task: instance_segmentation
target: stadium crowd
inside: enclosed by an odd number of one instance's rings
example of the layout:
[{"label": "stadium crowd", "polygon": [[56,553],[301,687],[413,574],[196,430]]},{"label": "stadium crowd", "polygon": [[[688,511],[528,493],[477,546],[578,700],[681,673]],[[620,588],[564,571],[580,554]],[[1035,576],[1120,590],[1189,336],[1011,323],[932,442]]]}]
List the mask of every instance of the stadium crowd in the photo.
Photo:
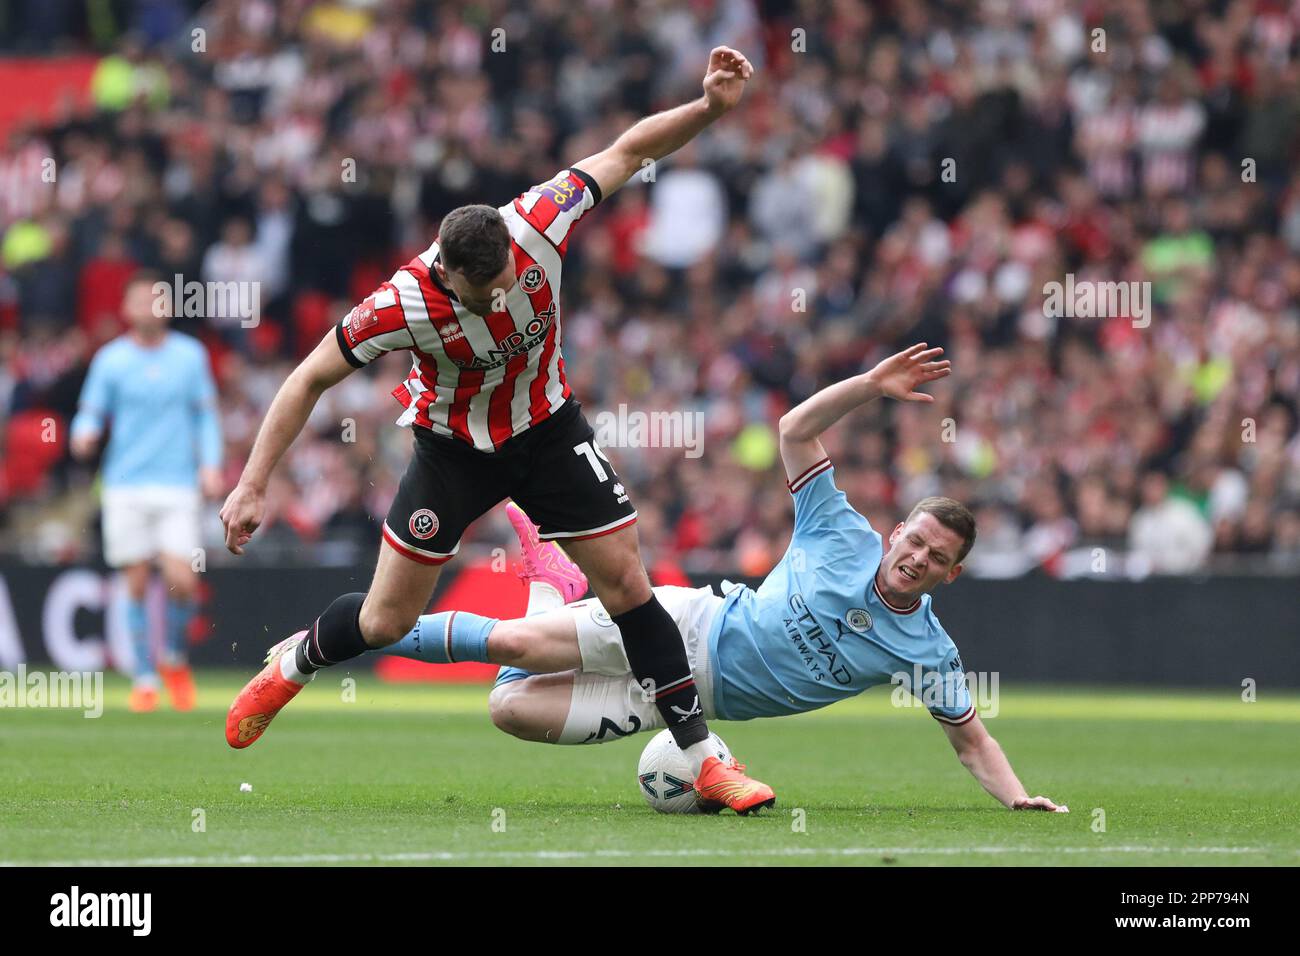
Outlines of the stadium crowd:
[{"label": "stadium crowd", "polygon": [[[100,52],[91,104],[64,103],[55,117],[13,127],[0,155],[0,536],[4,550],[40,560],[79,561],[97,553],[91,475],[48,430],[67,426],[92,351],[117,332],[122,285],[141,266],[194,280],[258,282],[262,314],[255,327],[221,314],[177,318],[175,326],[207,342],[220,388],[228,483],[234,484],[271,397],[292,366],[351,306],[435,236],[440,215],[465,202],[501,203],[610,141],[640,116],[696,96],[709,49],[721,42],[746,52],[758,70],[739,109],[581,222],[566,263],[563,333],[568,379],[593,420],[600,411],[667,412],[702,426],[702,448],[623,447],[633,435],[606,432],[606,446],[632,491],[650,560],[694,571],[765,572],[785,550],[791,511],[777,454],[776,421],[793,402],[915,340],[945,346],[956,370],[928,405],[877,405],[827,435],[840,486],[877,527],[889,528],[920,495],[942,492],[975,504],[981,533],[970,566],[982,574],[1184,573],[1243,560],[1294,570],[1300,553],[1300,6],[1268,0],[923,0],[807,2],[570,0],[465,3],[151,0],[82,23],[56,0],[19,4],[6,53]],[[328,393],[270,489],[270,517],[248,559],[344,563],[369,555],[410,448],[390,394],[410,362],[392,354]],[[1053,314],[1043,286],[1073,282],[1150,282],[1151,307],[1101,318]],[[466,552],[509,540],[499,514],[470,529]]]}]

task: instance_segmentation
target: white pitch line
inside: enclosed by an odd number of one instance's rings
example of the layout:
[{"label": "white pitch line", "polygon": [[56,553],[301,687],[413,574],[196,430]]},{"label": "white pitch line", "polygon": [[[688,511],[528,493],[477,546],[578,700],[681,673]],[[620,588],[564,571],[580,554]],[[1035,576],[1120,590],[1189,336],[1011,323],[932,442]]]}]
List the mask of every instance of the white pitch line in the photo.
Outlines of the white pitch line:
[{"label": "white pitch line", "polygon": [[[478,860],[506,860],[541,861],[713,857],[736,858],[788,857],[941,856],[1034,853],[1074,855],[1095,853],[1106,854],[1252,854],[1269,852],[1267,848],[1209,846],[1187,847],[1117,845],[1112,846],[1037,847],[1011,846],[941,847],[837,847],[823,848],[799,847],[741,851],[721,849],[550,851],[433,851],[390,853],[200,856],[48,861],[0,860],[0,867],[97,867],[213,865],[217,866],[338,863],[459,862]],[[1277,849],[1279,853],[1300,854],[1300,850]]]}]

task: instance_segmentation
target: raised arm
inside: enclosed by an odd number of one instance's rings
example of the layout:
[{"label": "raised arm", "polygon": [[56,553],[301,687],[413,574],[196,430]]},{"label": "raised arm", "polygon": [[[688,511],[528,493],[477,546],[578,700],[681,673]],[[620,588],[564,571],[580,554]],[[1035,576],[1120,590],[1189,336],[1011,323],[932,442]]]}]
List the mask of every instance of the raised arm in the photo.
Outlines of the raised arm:
[{"label": "raised arm", "polygon": [[921,385],[950,375],[950,361],[937,359],[943,352],[942,348],[927,349],[926,343],[919,343],[882,361],[871,370],[822,389],[784,415],[779,424],[781,456],[789,479],[793,480],[827,457],[819,436],[846,414],[884,395],[902,401],[933,402],[933,396],[915,390]]},{"label": "raised arm", "polygon": [[743,55],[725,46],[712,49],[703,83],[704,95],[694,101],[642,119],[626,131],[608,148],[573,165],[595,179],[603,198],[621,188],[648,160],[658,160],[677,150],[739,102],[746,82],[754,69]]},{"label": "raised arm", "polygon": [[978,715],[960,725],[941,724],[960,761],[984,789],[1007,808],[1068,813],[1068,807],[1057,805],[1047,797],[1041,796],[1030,797],[1016,775],[1000,746],[983,726]]},{"label": "raised arm", "polygon": [[333,329],[289,376],[277,393],[262,424],[238,484],[228,497],[219,515],[226,529],[226,547],[234,554],[243,554],[243,547],[263,520],[265,491],[272,471],[301,431],[322,392],[348,376],[355,368],[345,360]]}]

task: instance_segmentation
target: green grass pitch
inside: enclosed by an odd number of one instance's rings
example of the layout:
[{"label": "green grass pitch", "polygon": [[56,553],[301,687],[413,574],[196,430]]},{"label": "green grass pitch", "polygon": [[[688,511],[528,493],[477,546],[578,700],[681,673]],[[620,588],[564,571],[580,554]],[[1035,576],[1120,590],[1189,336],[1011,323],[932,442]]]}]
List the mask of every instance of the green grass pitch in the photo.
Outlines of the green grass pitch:
[{"label": "green grass pitch", "polygon": [[245,752],[231,751],[222,739],[225,708],[245,675],[200,674],[200,708],[191,714],[132,715],[125,710],[126,683],[109,680],[105,714],[96,720],[68,710],[0,709],[0,863],[195,863],[555,865],[656,863],[683,857],[702,864],[971,865],[1300,865],[1300,696],[1268,694],[1245,704],[1231,687],[1218,694],[1001,688],[1000,715],[986,722],[1030,790],[1069,804],[1072,814],[1012,813],[995,804],[956,761],[939,727],[922,710],[893,708],[883,689],[811,715],[713,726],[757,775],[777,789],[778,805],[760,816],[671,817],[652,813],[638,793],[634,770],[645,735],[592,748],[526,744],[495,731],[486,717],[486,687],[383,685],[368,674],[356,676],[355,703],[342,700],[342,674],[324,675],[282,714],[263,739]]}]

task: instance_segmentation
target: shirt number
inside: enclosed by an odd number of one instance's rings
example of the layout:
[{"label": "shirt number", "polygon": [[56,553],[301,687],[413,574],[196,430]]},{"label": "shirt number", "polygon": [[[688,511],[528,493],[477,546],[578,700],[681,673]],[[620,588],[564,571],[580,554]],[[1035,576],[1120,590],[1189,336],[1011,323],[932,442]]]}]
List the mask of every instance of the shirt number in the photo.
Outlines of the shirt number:
[{"label": "shirt number", "polygon": [[608,480],[608,474],[600,462],[610,463],[608,459],[596,444],[590,442],[584,442],[573,447],[575,455],[585,455],[599,482],[604,482]]}]

